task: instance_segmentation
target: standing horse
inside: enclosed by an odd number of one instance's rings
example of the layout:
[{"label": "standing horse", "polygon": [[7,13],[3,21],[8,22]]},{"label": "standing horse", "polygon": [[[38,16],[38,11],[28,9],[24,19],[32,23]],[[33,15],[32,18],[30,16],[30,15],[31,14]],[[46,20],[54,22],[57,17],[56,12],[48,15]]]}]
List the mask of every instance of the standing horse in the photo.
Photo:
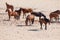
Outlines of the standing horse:
[{"label": "standing horse", "polygon": [[41,18],[40,17],[39,22],[41,26],[40,29],[42,29],[42,25],[44,22],[45,26],[45,30],[47,30],[47,23],[51,24],[50,23],[50,20],[46,18]]},{"label": "standing horse", "polygon": [[26,13],[30,13],[34,11],[30,8],[26,9],[27,8],[20,8],[23,13],[23,19],[25,15],[26,17]]},{"label": "standing horse", "polygon": [[50,20],[51,22],[52,18],[55,18],[56,21],[60,19],[59,18],[60,10],[56,10],[56,11],[50,13],[49,18],[50,16]]},{"label": "standing horse", "polygon": [[14,16],[15,19],[19,19],[19,16],[17,12],[13,12],[11,9],[7,9],[6,12],[8,12],[9,19],[10,21],[10,17],[13,16]]},{"label": "standing horse", "polygon": [[5,10],[10,9],[13,11],[14,9],[13,5],[9,5],[6,1],[6,5],[7,9]]},{"label": "standing horse", "polygon": [[32,12],[31,14],[36,16],[40,18],[39,19],[43,16],[45,19],[46,17],[43,13],[39,12]]},{"label": "standing horse", "polygon": [[[26,17],[25,24],[28,25],[28,22],[33,24],[34,22],[34,15],[29,15]],[[31,24],[30,23],[30,25],[31,25]]]}]

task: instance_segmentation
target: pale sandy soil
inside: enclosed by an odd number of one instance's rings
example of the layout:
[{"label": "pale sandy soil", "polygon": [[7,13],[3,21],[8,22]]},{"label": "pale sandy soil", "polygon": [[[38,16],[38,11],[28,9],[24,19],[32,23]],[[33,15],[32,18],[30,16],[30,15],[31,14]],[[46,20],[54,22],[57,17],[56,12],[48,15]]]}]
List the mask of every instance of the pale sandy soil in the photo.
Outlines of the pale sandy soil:
[{"label": "pale sandy soil", "polygon": [[[25,26],[25,19],[22,19],[22,16],[21,19],[19,21],[15,21],[13,17],[12,16],[11,21],[6,21],[8,20],[8,16],[6,12],[5,14],[6,6],[5,4],[6,2],[14,6],[14,8],[17,7],[19,8],[15,8],[18,9],[20,8],[18,7],[32,8],[34,9],[34,8],[38,9],[33,11],[40,11],[46,15],[48,19],[49,17],[50,12],[57,10],[60,10],[60,0],[16,0],[18,1],[14,0],[0,0],[0,40],[60,40],[60,23],[51,23],[50,25],[48,24],[47,30],[44,30],[44,24],[43,26],[43,30],[40,30],[40,26],[38,22],[36,22],[31,26]],[[38,20],[38,18],[35,19]]]},{"label": "pale sandy soil", "polygon": [[[49,26],[49,23],[47,28],[49,29],[45,30],[44,29],[44,24],[43,26],[43,30],[40,30],[40,26],[38,22],[36,22],[31,26],[25,26],[25,21],[24,23],[25,19],[22,19],[22,16],[21,19],[19,21],[15,21],[13,17],[12,16],[11,21],[7,21],[8,17],[8,15],[6,14],[0,14],[0,40],[60,40],[60,23],[51,23]],[[47,16],[48,16],[48,13],[46,12],[45,11],[46,15]],[[48,18],[49,17],[47,17],[47,18]],[[37,19],[36,18],[36,20],[37,20]],[[17,22],[17,23],[16,24],[16,22]]]}]

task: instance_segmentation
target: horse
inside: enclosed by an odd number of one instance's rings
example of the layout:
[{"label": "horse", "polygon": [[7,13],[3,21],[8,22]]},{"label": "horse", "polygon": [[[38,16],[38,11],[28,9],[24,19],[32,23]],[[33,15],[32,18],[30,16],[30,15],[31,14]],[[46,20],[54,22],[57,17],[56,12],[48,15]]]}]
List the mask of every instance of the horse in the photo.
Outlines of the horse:
[{"label": "horse", "polygon": [[53,12],[51,13],[55,13],[60,14],[60,10],[57,10]]},{"label": "horse", "polygon": [[26,13],[30,13],[34,11],[30,8],[26,9],[28,8],[21,8],[23,7],[20,8],[23,13],[23,19],[25,15],[26,17]]},{"label": "horse", "polygon": [[43,16],[45,18],[47,17],[41,12],[33,12],[30,14],[35,16],[40,18],[39,19]]},{"label": "horse", "polygon": [[[28,23],[28,22],[33,24],[34,22],[34,15],[28,15],[26,18],[25,23],[27,27]],[[31,24],[30,23],[30,25],[31,25]]]},{"label": "horse", "polygon": [[45,26],[45,30],[47,30],[47,24],[48,22],[50,26],[50,20],[46,18],[41,18],[40,17],[39,22],[41,26],[40,29],[42,29],[42,25],[44,22]]},{"label": "horse", "polygon": [[13,11],[14,9],[13,5],[9,5],[6,1],[6,5],[7,9],[5,10],[10,9]]},{"label": "horse", "polygon": [[14,16],[14,18],[18,20],[19,18],[19,17],[18,13],[14,11],[14,13],[11,9],[7,9],[6,12],[8,12],[9,19],[10,21],[10,17],[13,16]]},{"label": "horse", "polygon": [[56,10],[56,12],[51,12],[49,16],[50,18],[50,20],[51,22],[53,17],[56,21],[59,20],[59,14]]},{"label": "horse", "polygon": [[21,7],[19,10],[15,10],[15,13],[16,11],[19,15],[19,19],[20,18],[21,12]]}]

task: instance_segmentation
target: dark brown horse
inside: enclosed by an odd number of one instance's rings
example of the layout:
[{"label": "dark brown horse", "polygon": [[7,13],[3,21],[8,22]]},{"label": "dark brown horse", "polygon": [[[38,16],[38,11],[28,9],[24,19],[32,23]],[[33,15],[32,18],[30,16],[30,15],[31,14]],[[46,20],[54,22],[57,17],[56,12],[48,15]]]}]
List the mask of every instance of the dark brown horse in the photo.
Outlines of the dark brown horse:
[{"label": "dark brown horse", "polygon": [[[34,15],[29,15],[26,17],[25,24],[28,25],[28,22],[33,24],[34,22]],[[30,23],[30,25],[31,25],[31,24]]]},{"label": "dark brown horse", "polygon": [[49,18],[50,16],[50,20],[51,22],[53,17],[56,21],[60,19],[59,18],[60,10],[56,10],[56,11],[50,13]]},{"label": "dark brown horse", "polygon": [[14,9],[13,5],[11,5],[6,2],[6,5],[7,9],[5,10],[10,9],[13,11]]},{"label": "dark brown horse", "polygon": [[17,12],[13,12],[11,9],[7,9],[6,12],[8,12],[9,19],[10,21],[10,17],[13,16],[14,16],[15,19],[19,19],[19,14]]},{"label": "dark brown horse", "polygon": [[34,11],[30,8],[26,9],[27,8],[20,8],[23,13],[23,19],[25,15],[26,17],[26,13],[29,13],[30,11],[30,13]]},{"label": "dark brown horse", "polygon": [[46,18],[46,16],[41,12],[33,12],[30,14],[40,18],[42,17]]},{"label": "dark brown horse", "polygon": [[46,18],[41,18],[40,17],[39,22],[41,26],[40,29],[42,29],[42,24],[45,24],[45,30],[47,30],[47,24],[48,22],[50,25],[50,20]]}]

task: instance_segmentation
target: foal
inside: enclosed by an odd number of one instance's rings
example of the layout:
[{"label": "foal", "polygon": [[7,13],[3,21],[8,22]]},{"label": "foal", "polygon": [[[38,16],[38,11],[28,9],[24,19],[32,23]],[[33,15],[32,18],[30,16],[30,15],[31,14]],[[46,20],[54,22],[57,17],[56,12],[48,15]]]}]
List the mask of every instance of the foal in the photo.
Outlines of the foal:
[{"label": "foal", "polygon": [[50,25],[50,20],[46,18],[41,18],[40,17],[39,22],[41,26],[40,30],[41,28],[42,30],[42,25],[44,22],[45,26],[45,30],[47,30],[47,24],[48,22]]},{"label": "foal", "polygon": [[34,15],[29,15],[26,17],[25,24],[28,25],[28,21],[29,22],[31,26],[31,22],[33,25],[34,21]]}]

